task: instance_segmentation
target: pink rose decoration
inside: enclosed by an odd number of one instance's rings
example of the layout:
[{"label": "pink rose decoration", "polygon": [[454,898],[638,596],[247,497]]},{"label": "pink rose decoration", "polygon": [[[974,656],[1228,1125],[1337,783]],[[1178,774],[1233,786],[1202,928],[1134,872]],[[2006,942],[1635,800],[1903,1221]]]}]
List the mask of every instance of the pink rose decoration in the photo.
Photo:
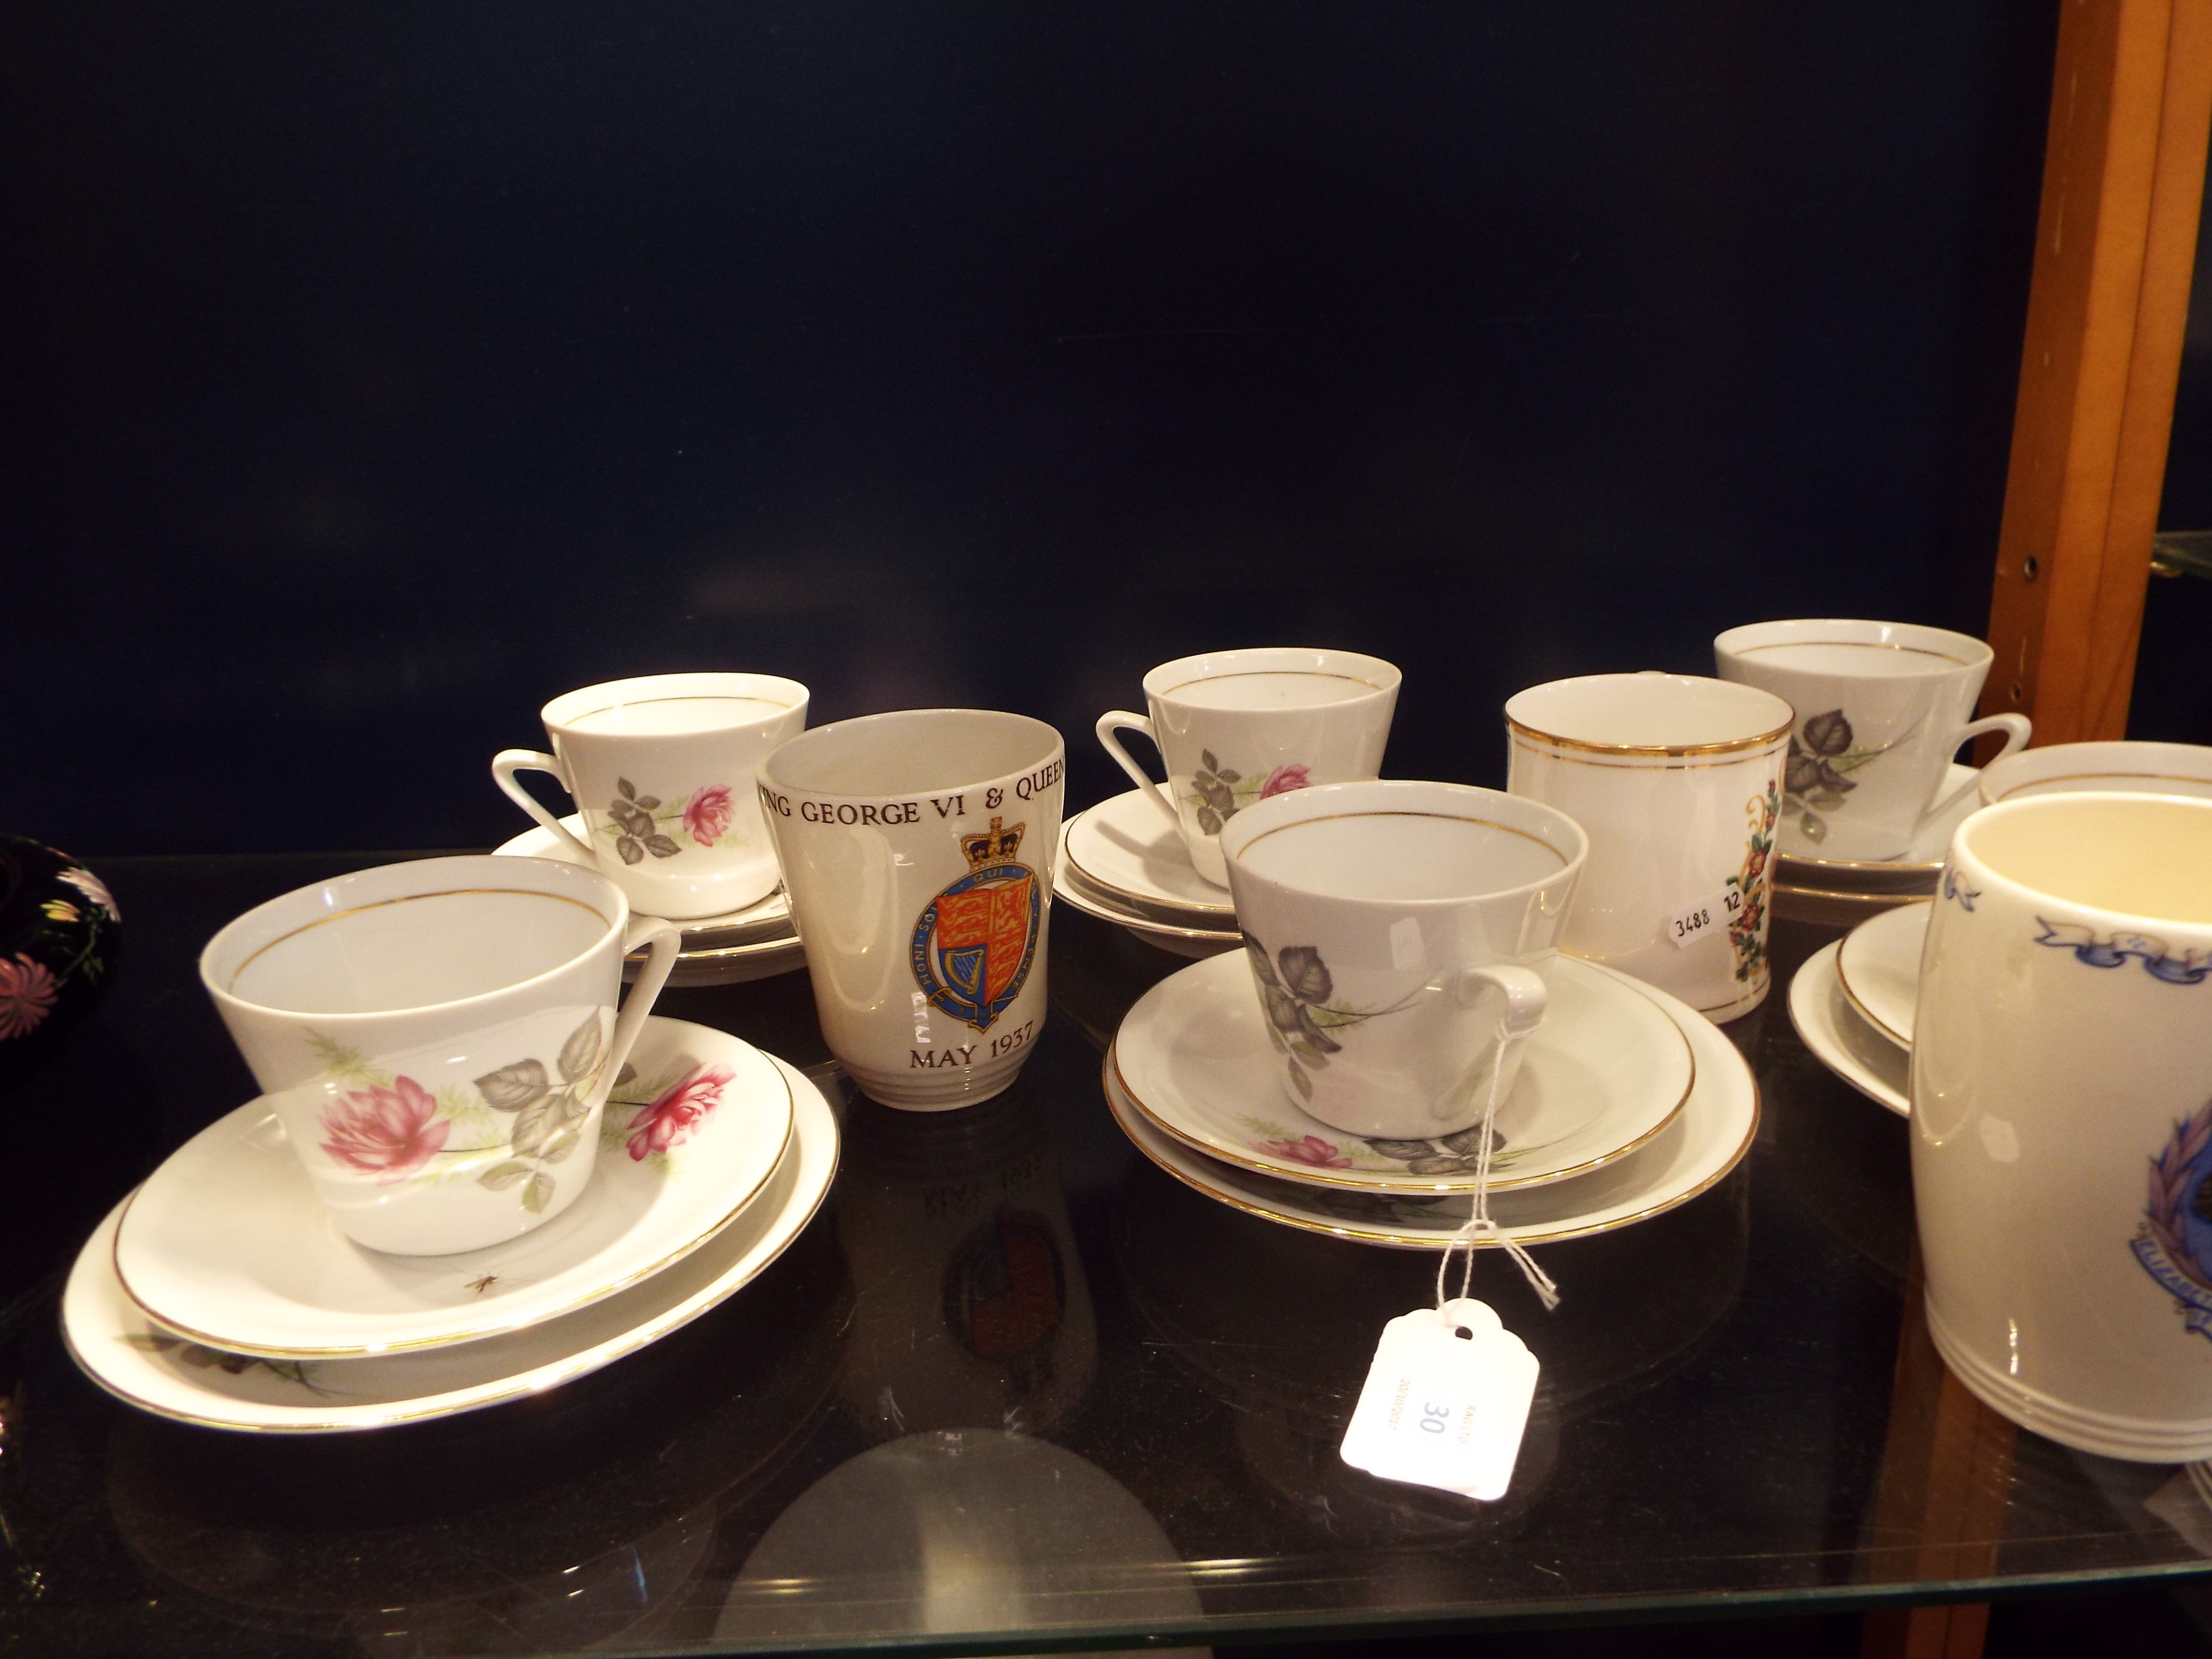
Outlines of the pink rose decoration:
[{"label": "pink rose decoration", "polygon": [[0,958],[0,1041],[25,1036],[40,1025],[52,1010],[59,990],[51,971],[42,963],[19,951],[11,961]]},{"label": "pink rose decoration", "polygon": [[337,1104],[325,1109],[321,1125],[329,1137],[321,1146],[336,1161],[356,1172],[375,1176],[381,1185],[399,1182],[427,1164],[444,1147],[450,1134],[450,1123],[434,1121],[437,1105],[432,1096],[418,1084],[403,1075],[391,1090],[377,1087],[345,1092]]},{"label": "pink rose decoration", "polygon": [[682,817],[686,830],[697,844],[709,848],[729,830],[733,815],[730,788],[724,785],[702,787],[694,793],[684,809]]},{"label": "pink rose decoration", "polygon": [[1330,1143],[1316,1135],[1308,1134],[1295,1139],[1268,1140],[1259,1143],[1261,1148],[1277,1156],[1314,1167],[1338,1169],[1352,1167],[1352,1160]]},{"label": "pink rose decoration", "polygon": [[726,1066],[698,1067],[678,1080],[629,1122],[627,1146],[634,1161],[643,1161],[650,1153],[665,1152],[688,1140],[720,1102],[721,1089],[733,1079],[733,1071]]},{"label": "pink rose decoration", "polygon": [[1310,781],[1308,766],[1302,764],[1286,764],[1274,769],[1267,777],[1261,789],[1260,798],[1263,799],[1278,794],[1310,787]]}]

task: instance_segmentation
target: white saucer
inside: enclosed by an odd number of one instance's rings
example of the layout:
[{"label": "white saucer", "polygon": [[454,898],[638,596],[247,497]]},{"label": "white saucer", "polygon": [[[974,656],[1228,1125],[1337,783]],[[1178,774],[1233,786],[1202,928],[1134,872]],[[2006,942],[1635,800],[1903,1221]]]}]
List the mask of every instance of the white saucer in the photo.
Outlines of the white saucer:
[{"label": "white saucer", "polygon": [[[746,908],[721,915],[681,921],[682,948],[668,983],[678,987],[749,981],[794,971],[805,965],[804,951],[793,929],[787,896],[780,886],[774,893]],[[539,857],[581,866],[590,862],[563,838],[539,825],[494,848],[495,855]],[[632,978],[643,957],[641,951],[625,963],[625,979]],[[581,818],[572,813],[561,821],[573,831],[582,835]]]},{"label": "white saucer", "polygon": [[1835,968],[1841,990],[1856,1013],[1879,1034],[1899,1048],[1909,1050],[1912,1043],[1918,969],[1934,901],[1921,901],[1888,909],[1863,923],[1841,941]]},{"label": "white saucer", "polygon": [[[1924,827],[1906,851],[1890,860],[1830,860],[1790,854],[1778,854],[1774,866],[1778,887],[1820,894],[1856,896],[1869,892],[1934,893],[1954,832],[1981,805],[1976,788],[1970,786],[1944,814]],[[1975,784],[1978,769],[1954,763],[1948,769],[1938,793]]]},{"label": "white saucer", "polygon": [[[1240,947],[1243,938],[1234,927],[1193,927],[1158,921],[1125,908],[1082,886],[1065,855],[1055,865],[1053,890],[1054,901],[1121,927],[1147,944],[1177,955],[1195,958],[1209,957]],[[1063,825],[1063,855],[1066,831]]]},{"label": "white saucer", "polygon": [[1146,792],[1134,789],[1093,805],[1068,821],[1065,835],[1065,860],[1091,894],[1158,921],[1193,927],[1233,928],[1235,907],[1227,890],[1204,880],[1194,869],[1179,830],[1145,797]]},{"label": "white saucer", "polygon": [[821,1092],[793,1066],[772,1060],[794,1104],[794,1130],[784,1157],[757,1204],[683,1261],[631,1288],[570,1315],[475,1343],[416,1352],[307,1361],[270,1360],[222,1352],[188,1342],[145,1322],[125,1294],[112,1271],[112,1243],[125,1206],[112,1212],[80,1253],[63,1297],[62,1328],[71,1355],[96,1383],[121,1400],[158,1415],[218,1429],[281,1433],[341,1432],[447,1416],[538,1393],[599,1369],[696,1319],[758,1276],[805,1230],[830,1185],[840,1152],[836,1121]]},{"label": "white saucer", "polygon": [[[1242,952],[1196,963],[1156,984],[1127,1011],[1114,1042],[1108,1063],[1123,1097],[1154,1127],[1211,1158],[1286,1181],[1376,1194],[1462,1192],[1473,1189],[1480,1127],[1435,1140],[1367,1140],[1300,1113],[1285,1097],[1248,963]],[[1583,1176],[1631,1152],[1662,1132],[1690,1097],[1697,1072],[1689,1042],[1644,984],[1595,964],[1557,956],[1538,968],[1550,993],[1543,1022],[1528,1042],[1519,1076],[1493,1126],[1504,1143],[1492,1152],[1490,1187],[1500,1192]]]},{"label": "white saucer", "polygon": [[1881,1036],[1854,1012],[1844,995],[1835,969],[1839,941],[1816,951],[1800,967],[1790,987],[1789,1003],[1792,1024],[1807,1046],[1821,1064],[1856,1090],[1901,1115],[1909,1115],[1909,1054]]},{"label": "white saucer", "polygon": [[[561,1216],[509,1243],[450,1256],[398,1256],[367,1249],[343,1236],[320,1203],[270,1107],[259,1099],[216,1121],[173,1153],[123,1207],[113,1252],[117,1284],[150,1320],[207,1346],[290,1360],[387,1352],[482,1340],[574,1311],[665,1268],[697,1249],[753,1200],[775,1168],[792,1132],[792,1094],[774,1063],[742,1039],[702,1026],[659,1018],[648,1019],[604,1114],[598,1160],[588,1187]],[[661,1094],[705,1071],[713,1101],[688,1138],[659,1152],[624,1139]]]},{"label": "white saucer", "polygon": [[[1504,1236],[1526,1245],[1608,1232],[1656,1216],[1698,1195],[1721,1180],[1749,1151],[1756,1134],[1759,1098],[1750,1069],[1735,1047],[1711,1022],[1656,988],[1639,987],[1677,1025],[1692,1048],[1698,1076],[1689,1100],[1662,1132],[1630,1157],[1567,1182],[1496,1194],[1490,1207]],[[1467,1220],[1471,1200],[1463,1194],[1367,1194],[1299,1184],[1228,1165],[1203,1156],[1153,1127],[1116,1085],[1110,1051],[1104,1067],[1108,1103],[1118,1123],[1145,1155],[1183,1182],[1241,1211],[1296,1228],[1384,1246],[1434,1250],[1452,1238]]]}]

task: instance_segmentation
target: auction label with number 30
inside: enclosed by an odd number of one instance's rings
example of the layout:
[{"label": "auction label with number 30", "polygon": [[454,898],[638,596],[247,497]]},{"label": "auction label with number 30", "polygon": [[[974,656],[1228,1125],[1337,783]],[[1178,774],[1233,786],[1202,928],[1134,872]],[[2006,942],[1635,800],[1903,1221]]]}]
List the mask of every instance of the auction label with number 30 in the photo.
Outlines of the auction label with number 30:
[{"label": "auction label with number 30", "polygon": [[1436,1487],[1489,1501],[1507,1491],[1534,1396],[1539,1365],[1530,1351],[1480,1301],[1457,1300],[1394,1318],[1386,1325],[1340,1450],[1344,1462],[1382,1478]]}]

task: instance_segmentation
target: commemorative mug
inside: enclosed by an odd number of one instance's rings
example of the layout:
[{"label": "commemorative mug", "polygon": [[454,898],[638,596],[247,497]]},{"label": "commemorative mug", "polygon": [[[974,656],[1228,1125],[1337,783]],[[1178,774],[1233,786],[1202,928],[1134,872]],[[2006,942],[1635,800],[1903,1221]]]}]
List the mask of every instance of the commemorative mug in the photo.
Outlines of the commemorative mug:
[{"label": "commemorative mug", "polygon": [[2005,1417],[2072,1447],[2111,1457],[2188,1463],[2212,1456],[2212,801],[2128,793],[2069,793],[2010,799],[1974,813],[1955,830],[1922,956],[1911,1065],[1912,1173],[1930,1333],[1948,1366],[1970,1390]]},{"label": "commemorative mug", "polygon": [[1009,1086],[1027,1059],[1046,1016],[1046,938],[1064,794],[1065,748],[1054,728],[1026,716],[991,711],[935,709],[879,714],[820,726],[784,744],[759,765],[758,788],[809,969],[820,1022],[830,1050],[870,1097],[893,1107],[935,1111],[987,1099]]},{"label": "commemorative mug", "polygon": [[2026,747],[2032,729],[2027,717],[2008,713],[1975,720],[1972,713],[1994,655],[1987,643],[1962,634],[1916,624],[1833,619],[1771,622],[1732,628],[1715,637],[1715,654],[1721,678],[1763,688],[1790,702],[1796,715],[1785,771],[1780,849],[1784,855],[1830,860],[1879,861],[1899,857],[1974,785],[1942,789],[1953,756],[1965,741],[1986,732],[2004,732],[2003,757]]},{"label": "commemorative mug", "polygon": [[1749,1013],[1768,992],[1768,898],[1784,758],[1793,721],[1790,706],[1771,693],[1729,681],[1644,672],[1579,677],[1523,690],[1506,702],[1510,793],[1551,805],[1571,817],[1589,836],[1589,853],[1560,940],[1561,949],[1654,983],[1718,1022]]},{"label": "commemorative mug", "polygon": [[[200,957],[199,975],[321,1200],[341,1230],[361,1245],[396,1255],[446,1255],[511,1240],[554,1218],[576,1200],[594,1172],[603,1104],[678,955],[681,931],[660,919],[633,915],[620,887],[594,869],[542,859],[474,856],[428,859],[372,868],[297,890],[247,911],[217,932]],[[620,997],[623,956],[642,945],[651,951],[626,1000]]]},{"label": "commemorative mug", "polygon": [[1537,802],[1472,786],[1393,780],[1324,785],[1261,802],[1226,825],[1220,840],[1251,969],[1286,1097],[1299,1110],[1364,1139],[1422,1140],[1471,1128],[1511,1091],[1527,1038],[1542,1021],[1547,989],[1535,966],[1553,954],[1590,843],[1569,816]]},{"label": "commemorative mug", "polygon": [[2055,744],[2010,754],[1980,769],[1978,788],[1983,805],[2033,795],[2079,793],[2140,793],[2212,799],[2212,746],[2143,741],[2106,741]]},{"label": "commemorative mug", "polygon": [[[1161,664],[1143,677],[1149,715],[1110,710],[1095,723],[1100,744],[1181,834],[1197,873],[1217,887],[1229,884],[1218,838],[1225,823],[1258,801],[1316,784],[1375,778],[1379,774],[1401,675],[1383,659],[1348,652],[1286,647],[1262,647],[1203,653]],[[1121,729],[1138,730],[1153,740],[1168,775],[1165,786],[1154,784],[1115,735]]]},{"label": "commemorative mug", "polygon": [[[810,693],[798,682],[758,673],[705,672],[649,676],[603,684],[556,696],[541,712],[553,752],[503,750],[492,761],[494,781],[519,806],[619,884],[635,908],[648,915],[686,921],[725,915],[756,902],[774,890],[779,877],[753,786],[753,772],[766,753],[805,727]],[[523,769],[550,773],[575,800],[583,830],[580,837],[528,794],[514,775]]]}]

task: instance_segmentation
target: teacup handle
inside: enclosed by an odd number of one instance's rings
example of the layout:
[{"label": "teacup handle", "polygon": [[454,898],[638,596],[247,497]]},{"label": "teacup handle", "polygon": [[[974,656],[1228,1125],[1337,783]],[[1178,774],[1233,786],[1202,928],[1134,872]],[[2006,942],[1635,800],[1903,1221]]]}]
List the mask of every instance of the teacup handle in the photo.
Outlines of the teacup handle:
[{"label": "teacup handle", "polygon": [[500,751],[492,762],[492,775],[497,786],[533,819],[568,842],[589,863],[597,861],[593,849],[573,833],[517,782],[514,774],[525,770],[540,771],[553,776],[566,790],[570,788],[556,757],[550,754],[514,749]]},{"label": "teacup handle", "polygon": [[642,946],[650,952],[623,1001],[610,1048],[601,1072],[600,1098],[611,1091],[678,958],[681,946],[682,930],[677,924],[657,918],[634,915],[629,918],[623,941],[623,957]]},{"label": "teacup handle", "polygon": [[[1503,994],[1506,1003],[1498,1024],[1498,1042],[1492,1068],[1498,1099],[1502,1103],[1517,1076],[1523,1043],[1541,1023],[1548,1000],[1547,986],[1540,975],[1527,966],[1500,965],[1461,969],[1446,978],[1444,988],[1456,1006],[1471,1010],[1484,1001],[1486,992],[1494,989]],[[1459,1103],[1455,1099],[1439,1103],[1439,1117],[1455,1115]]]},{"label": "teacup handle", "polygon": [[[1170,786],[1155,783],[1131,757],[1114,733],[1121,729],[1140,731],[1159,748],[1158,741],[1153,722],[1146,716],[1124,711],[1110,711],[1099,717],[1094,729],[1100,743],[1152,802],[1162,811],[1171,824],[1180,828],[1176,812],[1166,791]],[[1161,752],[1164,767],[1165,759],[1164,748]]]},{"label": "teacup handle", "polygon": [[[1943,751],[1948,757],[1969,738],[1999,730],[2006,733],[2006,744],[1990,764],[2026,747],[2033,732],[2030,720],[2025,715],[2006,713],[1969,722],[1952,735]],[[1918,822],[1923,827],[1940,817],[1965,794],[1978,787],[1978,773],[1954,788],[1923,812]]]}]

